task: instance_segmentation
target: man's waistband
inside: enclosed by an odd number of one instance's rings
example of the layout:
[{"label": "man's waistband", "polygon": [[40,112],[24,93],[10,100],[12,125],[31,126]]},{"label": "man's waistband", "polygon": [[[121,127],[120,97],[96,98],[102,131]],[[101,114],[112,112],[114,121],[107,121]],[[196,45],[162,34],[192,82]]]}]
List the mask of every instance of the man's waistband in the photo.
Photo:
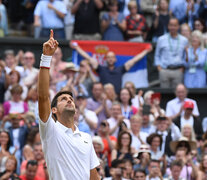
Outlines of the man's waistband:
[{"label": "man's waistband", "polygon": [[169,67],[168,65],[166,69],[174,70],[179,69],[185,67],[182,65],[175,66],[173,65],[169,65]]}]

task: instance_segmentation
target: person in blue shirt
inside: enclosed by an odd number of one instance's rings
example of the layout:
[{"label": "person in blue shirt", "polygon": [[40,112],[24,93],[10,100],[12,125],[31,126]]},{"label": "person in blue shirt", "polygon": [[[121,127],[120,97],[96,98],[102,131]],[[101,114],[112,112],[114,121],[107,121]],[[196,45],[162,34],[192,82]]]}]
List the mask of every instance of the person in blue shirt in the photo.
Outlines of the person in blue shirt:
[{"label": "person in blue shirt", "polygon": [[159,73],[160,84],[162,88],[172,88],[177,87],[175,86],[183,81],[184,56],[185,48],[188,44],[188,40],[183,36],[178,33],[179,28],[179,24],[178,19],[174,18],[171,18],[168,25],[169,33],[166,34],[158,38],[155,54],[154,61],[155,59],[155,65],[158,69]]},{"label": "person in blue shirt", "polygon": [[191,39],[191,44],[187,49],[186,47],[186,52],[185,66],[184,83],[187,88],[204,88],[206,85],[206,74],[204,68],[207,56],[207,49],[204,49],[203,45],[202,34],[199,30],[196,30],[192,32]]}]

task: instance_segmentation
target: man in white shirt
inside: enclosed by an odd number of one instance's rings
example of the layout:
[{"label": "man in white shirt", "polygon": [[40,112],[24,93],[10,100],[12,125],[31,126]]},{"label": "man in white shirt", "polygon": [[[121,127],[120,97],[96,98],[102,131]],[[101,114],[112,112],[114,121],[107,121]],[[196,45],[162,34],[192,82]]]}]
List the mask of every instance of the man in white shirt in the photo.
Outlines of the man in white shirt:
[{"label": "man in white shirt", "polygon": [[43,53],[41,57],[39,77],[38,80],[38,92],[39,112],[40,122],[39,120],[40,135],[43,147],[43,149],[48,169],[50,179],[59,180],[68,180],[66,179],[75,180],[98,180],[100,179],[96,170],[96,168],[99,164],[98,158],[95,153],[90,135],[79,131],[79,129],[74,124],[74,117],[76,109],[73,97],[71,92],[64,91],[57,93],[52,102],[50,109],[49,86],[49,70],[52,57],[54,53],[58,46],[58,42],[53,38],[53,32],[51,29],[50,38],[48,41],[43,44]]},{"label": "man in white shirt", "polygon": [[184,113],[184,110],[183,106],[186,100],[187,101],[192,101],[194,105],[193,114],[193,115],[198,117],[199,115],[199,113],[196,101],[192,99],[186,97],[188,92],[186,87],[182,84],[177,84],[175,92],[176,98],[175,98],[167,103],[166,110],[166,116],[169,117],[173,119],[179,116]]}]

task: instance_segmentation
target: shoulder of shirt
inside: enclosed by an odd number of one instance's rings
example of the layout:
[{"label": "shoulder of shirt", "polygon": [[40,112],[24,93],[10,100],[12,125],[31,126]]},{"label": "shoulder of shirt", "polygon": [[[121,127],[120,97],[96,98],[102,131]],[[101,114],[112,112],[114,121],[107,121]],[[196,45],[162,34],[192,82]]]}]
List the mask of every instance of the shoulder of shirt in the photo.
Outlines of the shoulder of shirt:
[{"label": "shoulder of shirt", "polygon": [[167,104],[171,104],[176,102],[177,100],[177,98],[175,98],[167,102]]},{"label": "shoulder of shirt", "polygon": [[168,36],[168,34],[165,34],[161,36],[158,38],[158,41],[166,40]]},{"label": "shoulder of shirt", "polygon": [[181,39],[181,40],[188,41],[188,39],[182,35],[180,33],[179,36]]},{"label": "shoulder of shirt", "polygon": [[81,131],[79,131],[81,135],[81,137],[82,137],[87,140],[91,142],[92,142],[92,140],[91,135],[85,132]]}]

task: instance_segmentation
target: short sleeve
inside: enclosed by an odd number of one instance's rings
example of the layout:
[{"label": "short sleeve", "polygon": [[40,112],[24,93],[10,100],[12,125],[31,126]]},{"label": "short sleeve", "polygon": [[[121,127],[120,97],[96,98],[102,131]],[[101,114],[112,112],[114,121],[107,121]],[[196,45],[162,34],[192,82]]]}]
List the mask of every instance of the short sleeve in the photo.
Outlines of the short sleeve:
[{"label": "short sleeve", "polygon": [[91,152],[90,165],[90,170],[91,170],[97,167],[98,165],[99,167],[99,163],[100,164],[96,154],[92,143],[91,144]]},{"label": "short sleeve", "polygon": [[34,11],[34,15],[39,16],[41,16],[41,2],[38,2]]}]

